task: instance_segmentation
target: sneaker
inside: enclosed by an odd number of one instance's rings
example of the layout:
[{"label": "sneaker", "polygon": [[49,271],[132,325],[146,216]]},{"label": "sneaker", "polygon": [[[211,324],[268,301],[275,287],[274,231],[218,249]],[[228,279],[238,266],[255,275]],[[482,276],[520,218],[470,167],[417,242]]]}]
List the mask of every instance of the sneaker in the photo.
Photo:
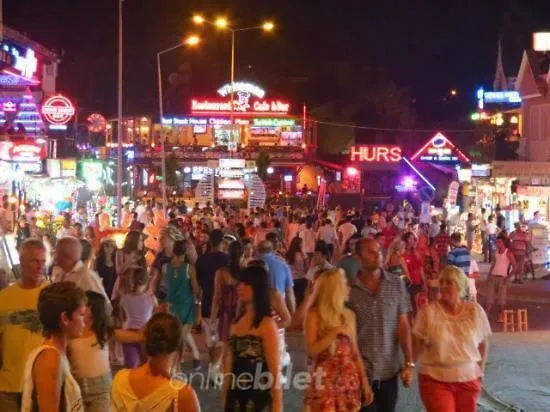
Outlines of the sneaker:
[{"label": "sneaker", "polygon": [[193,359],[192,362],[192,367],[194,371],[199,371],[202,367],[200,359]]}]

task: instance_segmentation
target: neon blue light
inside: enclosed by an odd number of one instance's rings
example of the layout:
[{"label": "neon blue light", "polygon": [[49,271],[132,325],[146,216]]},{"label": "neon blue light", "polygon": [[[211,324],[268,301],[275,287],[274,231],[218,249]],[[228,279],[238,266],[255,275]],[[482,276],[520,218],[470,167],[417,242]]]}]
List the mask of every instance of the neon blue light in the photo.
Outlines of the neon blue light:
[{"label": "neon blue light", "polygon": [[434,185],[414,166],[407,158],[403,156],[402,158],[418,176],[433,190],[436,191],[436,189]]},{"label": "neon blue light", "polygon": [[479,109],[483,109],[484,107],[484,103],[483,98],[484,94],[484,90],[482,87],[478,89],[477,93],[478,103],[478,107]]},{"label": "neon blue light", "polygon": [[483,99],[485,103],[521,103],[521,98],[518,91],[488,91],[483,93]]}]

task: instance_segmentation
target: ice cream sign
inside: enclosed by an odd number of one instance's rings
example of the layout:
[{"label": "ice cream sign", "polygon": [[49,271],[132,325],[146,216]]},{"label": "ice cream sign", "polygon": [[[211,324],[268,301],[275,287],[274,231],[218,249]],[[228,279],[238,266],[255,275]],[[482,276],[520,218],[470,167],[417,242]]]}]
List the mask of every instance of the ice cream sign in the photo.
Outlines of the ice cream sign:
[{"label": "ice cream sign", "polygon": [[434,136],[419,150],[411,157],[412,161],[418,160],[433,163],[468,163],[470,162],[469,158],[465,155],[444,135],[439,132]]}]

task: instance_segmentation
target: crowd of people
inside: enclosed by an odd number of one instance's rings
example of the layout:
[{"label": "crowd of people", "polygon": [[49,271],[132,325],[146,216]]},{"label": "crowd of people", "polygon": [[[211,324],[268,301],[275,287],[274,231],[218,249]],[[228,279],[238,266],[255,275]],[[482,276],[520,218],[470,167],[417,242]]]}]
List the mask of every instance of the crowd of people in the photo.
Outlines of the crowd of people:
[{"label": "crowd of people", "polygon": [[[166,221],[161,207],[141,202],[133,208],[126,204],[122,220],[127,231],[122,248],[109,236],[101,238],[100,215],[90,225],[81,212],[66,217],[55,244],[45,245],[43,238],[22,239],[20,247],[20,279],[0,292],[0,324],[2,364],[0,371],[0,411],[66,410],[89,411],[201,410],[193,387],[175,378],[186,360],[193,371],[207,370],[212,386],[220,388],[225,411],[283,410],[283,387],[291,360],[286,344],[285,330],[303,330],[310,377],[304,398],[305,411],[394,411],[397,404],[399,381],[409,388],[418,373],[420,395],[428,411],[474,411],[481,388],[491,330],[486,313],[475,301],[474,275],[478,272],[467,235],[465,244],[460,233],[449,234],[446,223],[435,219],[431,225],[420,225],[411,207],[362,213],[357,210],[271,207],[240,211],[225,204],[188,208],[183,204],[169,205]],[[514,254],[506,248],[507,238],[499,234],[491,268],[496,294],[490,295],[487,310],[491,308],[496,297],[502,306],[509,272],[507,262],[515,268]],[[203,344],[208,352],[208,366],[201,363],[200,349]]]}]

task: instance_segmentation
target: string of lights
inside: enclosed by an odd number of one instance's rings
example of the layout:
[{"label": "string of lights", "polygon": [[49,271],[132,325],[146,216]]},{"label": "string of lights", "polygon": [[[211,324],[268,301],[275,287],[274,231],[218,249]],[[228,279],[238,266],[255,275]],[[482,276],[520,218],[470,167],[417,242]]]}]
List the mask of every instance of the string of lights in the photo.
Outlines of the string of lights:
[{"label": "string of lights", "polygon": [[393,132],[414,133],[436,133],[442,130],[447,132],[462,133],[470,133],[487,131],[491,131],[491,128],[451,129],[444,128],[432,129],[411,129],[395,128],[379,127],[371,126],[355,125],[344,123],[324,121],[312,119],[308,119],[310,122],[319,124],[332,126],[339,127],[345,127],[364,130],[381,131]]}]

